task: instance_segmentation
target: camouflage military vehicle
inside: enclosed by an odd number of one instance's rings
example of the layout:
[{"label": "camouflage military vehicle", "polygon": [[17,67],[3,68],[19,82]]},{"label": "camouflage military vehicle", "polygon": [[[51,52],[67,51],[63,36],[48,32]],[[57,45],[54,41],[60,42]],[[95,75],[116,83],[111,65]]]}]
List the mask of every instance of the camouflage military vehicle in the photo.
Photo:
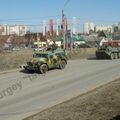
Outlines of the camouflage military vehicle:
[{"label": "camouflage military vehicle", "polygon": [[58,49],[55,48],[55,49],[52,47],[48,47],[48,49],[44,51],[35,51],[33,55],[33,57],[31,61],[27,62],[27,65],[23,66],[25,70],[30,71],[28,72],[32,71],[39,72],[42,74],[45,73],[50,69],[55,68],[64,69],[67,63],[67,59],[66,54],[64,50]]}]

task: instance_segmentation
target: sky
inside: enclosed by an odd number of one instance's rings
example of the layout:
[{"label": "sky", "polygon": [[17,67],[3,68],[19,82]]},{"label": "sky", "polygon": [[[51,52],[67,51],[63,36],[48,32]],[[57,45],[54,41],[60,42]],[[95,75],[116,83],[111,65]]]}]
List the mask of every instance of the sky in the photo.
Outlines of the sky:
[{"label": "sky", "polygon": [[61,21],[61,12],[63,8],[64,10],[64,12],[68,19],[69,24],[71,22],[73,17],[76,17],[79,28],[79,30],[82,30],[83,23],[88,21],[93,22],[96,24],[104,24],[106,25],[115,23],[120,21],[120,0],[0,0],[0,24],[23,24],[21,23],[32,25],[36,25],[42,24],[42,21],[47,19],[48,23],[50,19],[53,19],[55,23],[56,19],[60,19]]}]

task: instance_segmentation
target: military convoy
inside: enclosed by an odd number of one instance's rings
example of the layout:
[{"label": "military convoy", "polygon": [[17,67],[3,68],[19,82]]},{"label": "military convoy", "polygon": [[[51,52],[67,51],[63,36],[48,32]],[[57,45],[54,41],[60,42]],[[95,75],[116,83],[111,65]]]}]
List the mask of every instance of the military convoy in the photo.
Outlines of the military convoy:
[{"label": "military convoy", "polygon": [[96,58],[99,59],[118,59],[119,58],[120,60],[120,41],[114,41],[116,40],[112,41],[103,42],[101,46],[100,45],[96,51]]},{"label": "military convoy", "polygon": [[64,69],[67,63],[67,57],[65,51],[61,49],[58,49],[56,46],[52,45],[53,46],[48,46],[48,48],[46,49],[44,49],[40,51],[34,51],[33,57],[31,61],[27,62],[28,63],[24,66],[23,66],[26,71],[31,72],[31,71],[40,72],[42,74],[46,73],[49,69],[57,68],[62,69]]}]

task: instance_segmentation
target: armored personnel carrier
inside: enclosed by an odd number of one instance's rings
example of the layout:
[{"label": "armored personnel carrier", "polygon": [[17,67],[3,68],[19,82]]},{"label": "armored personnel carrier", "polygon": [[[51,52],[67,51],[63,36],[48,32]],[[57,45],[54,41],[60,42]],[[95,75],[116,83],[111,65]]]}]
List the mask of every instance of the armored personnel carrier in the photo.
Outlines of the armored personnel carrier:
[{"label": "armored personnel carrier", "polygon": [[101,47],[100,45],[96,51],[96,58],[99,59],[118,59],[119,58],[120,60],[120,41],[114,41],[116,40],[112,41],[104,42],[103,43]]}]

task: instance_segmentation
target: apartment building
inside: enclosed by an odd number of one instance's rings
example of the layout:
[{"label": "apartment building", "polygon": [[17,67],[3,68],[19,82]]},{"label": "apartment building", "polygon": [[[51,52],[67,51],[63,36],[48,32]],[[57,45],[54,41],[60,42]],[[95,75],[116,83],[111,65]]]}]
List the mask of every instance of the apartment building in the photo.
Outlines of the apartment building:
[{"label": "apartment building", "polygon": [[83,27],[84,31],[85,35],[86,33],[89,34],[91,29],[93,32],[94,30],[94,23],[90,22],[86,22],[85,24],[84,22],[84,29]]},{"label": "apartment building", "polygon": [[6,25],[0,25],[0,34],[3,35],[13,35],[24,36],[26,34],[27,30],[27,26],[25,25],[8,25],[4,24]]},{"label": "apartment building", "polygon": [[95,28],[95,32],[106,30],[106,31],[110,32],[114,31],[112,29],[112,25],[96,25]]}]

